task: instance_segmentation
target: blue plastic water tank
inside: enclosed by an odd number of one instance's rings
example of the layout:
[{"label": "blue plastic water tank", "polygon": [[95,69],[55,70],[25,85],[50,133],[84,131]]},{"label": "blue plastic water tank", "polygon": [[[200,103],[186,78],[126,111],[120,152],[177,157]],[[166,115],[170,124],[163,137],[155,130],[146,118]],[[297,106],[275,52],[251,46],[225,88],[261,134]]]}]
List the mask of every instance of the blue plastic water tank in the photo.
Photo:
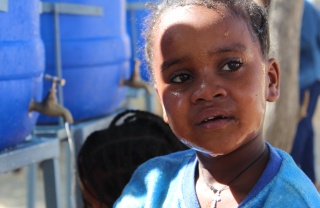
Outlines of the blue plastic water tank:
[{"label": "blue plastic water tank", "polygon": [[[125,29],[125,0],[119,0],[114,1],[98,0],[42,0],[46,3],[52,3],[75,4],[83,6],[100,7],[103,11],[103,15],[99,16],[89,15],[79,15],[64,13],[59,14],[61,49],[62,77],[66,79],[66,84],[63,88],[63,94],[64,106],[70,110],[73,117],[76,122],[110,114],[121,106],[125,99],[126,92],[126,88],[120,86],[120,79],[129,77],[130,69],[130,41]],[[46,69],[45,73],[52,75],[56,75],[54,17],[53,13],[43,13],[41,16],[41,34],[45,45],[46,53]],[[55,123],[59,120],[55,117],[47,117],[41,115],[38,120],[38,124],[44,124]],[[44,93],[47,93],[51,83],[45,81],[44,88]]]},{"label": "blue plastic water tank", "polygon": [[39,0],[19,0],[17,1],[9,1],[8,10],[0,11],[0,95],[1,99],[0,104],[0,150],[13,146],[23,141],[32,131],[39,114],[34,112],[29,113],[28,110],[30,102],[33,99],[40,102],[42,95],[42,78],[44,70],[44,54],[42,42],[40,38],[39,19]]},{"label": "blue plastic water tank", "polygon": [[138,59],[142,60],[140,72],[141,77],[145,80],[148,81],[150,80],[149,70],[147,64],[144,59],[144,49],[145,41],[143,36],[143,32],[145,20],[148,14],[149,14],[149,10],[147,7],[146,3],[148,2],[149,3],[156,2],[156,0],[127,0],[127,17],[126,15],[127,23],[126,21],[127,29],[128,33],[132,41],[131,42],[132,53],[131,62],[131,67],[133,70],[134,66],[134,59],[138,58]]}]

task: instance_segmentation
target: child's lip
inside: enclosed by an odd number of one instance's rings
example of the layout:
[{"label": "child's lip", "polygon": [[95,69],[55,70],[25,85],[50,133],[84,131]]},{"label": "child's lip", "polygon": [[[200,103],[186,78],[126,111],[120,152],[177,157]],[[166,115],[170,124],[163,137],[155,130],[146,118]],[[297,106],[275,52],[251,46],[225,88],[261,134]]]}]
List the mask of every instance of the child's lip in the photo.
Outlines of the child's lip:
[{"label": "child's lip", "polygon": [[199,113],[196,120],[196,125],[202,125],[210,123],[215,123],[223,121],[225,121],[223,122],[229,121],[234,118],[222,110],[213,108],[206,108]]}]

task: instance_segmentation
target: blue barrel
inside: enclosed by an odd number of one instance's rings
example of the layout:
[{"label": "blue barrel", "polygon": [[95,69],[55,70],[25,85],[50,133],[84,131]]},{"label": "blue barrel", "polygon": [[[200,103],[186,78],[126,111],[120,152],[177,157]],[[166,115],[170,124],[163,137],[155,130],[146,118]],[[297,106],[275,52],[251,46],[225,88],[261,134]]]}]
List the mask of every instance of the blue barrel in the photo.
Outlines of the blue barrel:
[{"label": "blue barrel", "polygon": [[32,131],[38,117],[38,113],[28,111],[31,100],[40,101],[42,98],[42,80],[44,69],[44,57],[43,44],[40,38],[39,19],[39,0],[19,0],[17,1],[9,1],[8,10],[4,10],[0,11],[0,95],[1,99],[0,104],[0,150],[13,146],[23,141]]},{"label": "blue barrel", "polygon": [[[112,113],[123,105],[126,95],[126,88],[119,85],[121,79],[127,79],[130,75],[130,41],[125,29],[125,0],[119,0],[113,1],[99,0],[42,0],[46,5],[58,5],[62,8],[63,12],[59,13],[60,37],[61,51],[62,77],[66,80],[66,84],[63,88],[63,103],[65,107],[69,109],[74,118],[75,122],[86,120],[107,115]],[[46,54],[46,74],[56,75],[55,42],[54,17],[53,13],[44,11],[41,15],[41,34],[44,42]],[[83,7],[83,11],[90,7],[95,7],[101,9],[103,13],[99,16],[82,14],[79,9],[79,14],[73,14],[71,7],[76,5]],[[58,123],[57,117],[48,117],[41,115],[38,120],[38,124],[43,124]],[[51,83],[45,81],[44,88],[44,94],[48,91]]]},{"label": "blue barrel", "polygon": [[145,41],[143,35],[142,35],[144,31],[144,22],[146,18],[149,13],[149,9],[147,7],[146,3],[148,2],[149,3],[156,2],[156,0],[127,0],[127,18],[126,16],[127,21],[126,25],[128,33],[132,41],[131,42],[132,53],[131,62],[131,67],[133,70],[134,66],[134,59],[138,59],[142,60],[140,72],[141,77],[146,81],[150,80],[149,70],[147,64],[144,60],[144,49]]}]

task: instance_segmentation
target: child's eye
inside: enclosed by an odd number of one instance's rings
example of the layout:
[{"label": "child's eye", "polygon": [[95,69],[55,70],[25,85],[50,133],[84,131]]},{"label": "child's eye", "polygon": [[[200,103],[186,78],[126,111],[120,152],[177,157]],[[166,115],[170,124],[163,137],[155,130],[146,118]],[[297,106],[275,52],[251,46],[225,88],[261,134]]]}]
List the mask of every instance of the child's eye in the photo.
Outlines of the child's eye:
[{"label": "child's eye", "polygon": [[182,83],[187,81],[191,79],[191,75],[186,73],[179,73],[181,74],[177,74],[173,75],[171,79],[170,78],[170,82],[175,83]]},{"label": "child's eye", "polygon": [[229,71],[235,71],[239,69],[243,64],[244,63],[240,60],[234,60],[230,61],[222,67],[222,70]]}]

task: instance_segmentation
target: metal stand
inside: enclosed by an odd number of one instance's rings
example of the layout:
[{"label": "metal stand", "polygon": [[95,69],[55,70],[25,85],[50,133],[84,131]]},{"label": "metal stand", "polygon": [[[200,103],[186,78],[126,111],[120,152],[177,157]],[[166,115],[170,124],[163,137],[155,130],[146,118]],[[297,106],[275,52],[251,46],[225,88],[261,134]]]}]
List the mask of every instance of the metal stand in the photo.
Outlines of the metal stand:
[{"label": "metal stand", "polygon": [[[114,117],[119,112],[116,112],[113,114],[102,118],[94,119],[76,124],[72,125],[72,136],[73,142],[75,149],[75,155],[71,155],[69,150],[70,149],[66,148],[67,155],[66,162],[66,187],[67,197],[72,195],[71,187],[72,185],[72,172],[70,162],[71,161],[70,157],[77,158],[78,153],[82,145],[88,136],[95,131],[101,130],[107,128]],[[48,135],[53,134],[57,137],[62,141],[66,141],[67,136],[64,128],[60,128],[56,126],[37,126],[35,130],[35,134],[43,137]],[[76,192],[74,197],[75,199],[76,207],[83,207],[82,195],[79,186],[78,181],[76,184]],[[71,207],[71,202],[70,197],[68,197],[66,207]],[[74,178],[78,176],[73,176]]]},{"label": "metal stand", "polygon": [[[31,137],[33,138],[24,142],[9,150],[4,151],[0,153],[0,173],[9,172],[22,167],[30,165],[30,172],[35,171],[35,164],[41,162],[43,164],[42,168],[43,168],[45,191],[45,199],[47,208],[54,208],[61,207],[59,169],[58,161],[59,153],[59,143],[58,139],[54,138],[48,139]],[[34,206],[34,189],[32,189],[28,199],[28,206]]]}]

